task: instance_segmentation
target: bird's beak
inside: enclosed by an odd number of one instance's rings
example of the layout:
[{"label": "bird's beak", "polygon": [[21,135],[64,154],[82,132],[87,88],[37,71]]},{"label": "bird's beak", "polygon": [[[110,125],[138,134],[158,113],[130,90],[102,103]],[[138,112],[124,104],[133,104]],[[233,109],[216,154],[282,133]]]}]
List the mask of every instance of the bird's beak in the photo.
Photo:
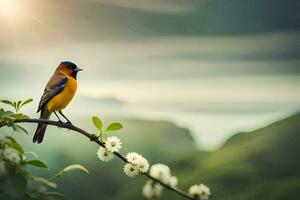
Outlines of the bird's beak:
[{"label": "bird's beak", "polygon": [[77,67],[75,70],[77,72],[84,70],[82,69]]}]

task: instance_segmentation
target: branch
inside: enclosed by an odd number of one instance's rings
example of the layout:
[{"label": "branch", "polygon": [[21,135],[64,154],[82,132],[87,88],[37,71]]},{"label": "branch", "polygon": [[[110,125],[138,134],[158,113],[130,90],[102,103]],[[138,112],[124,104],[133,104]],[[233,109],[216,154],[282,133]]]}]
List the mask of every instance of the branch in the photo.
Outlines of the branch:
[{"label": "branch", "polygon": [[[88,132],[84,130],[69,123],[63,123],[55,121],[39,119],[17,119],[13,121],[15,122],[13,123],[28,123],[45,124],[54,126],[67,129],[72,130],[81,134],[85,136],[91,140],[92,141],[96,143],[100,146],[105,147],[105,143],[101,142],[95,134],[88,133]],[[180,189],[175,187],[171,187],[170,185],[166,184],[150,175],[149,173],[142,173],[143,175],[152,180],[155,182],[159,183],[167,189],[172,191],[188,199],[194,200],[194,198],[184,191]],[[126,163],[128,163],[127,159],[119,153],[118,152],[114,152],[114,154]],[[0,128],[4,127],[5,125],[4,123],[0,123]]]}]

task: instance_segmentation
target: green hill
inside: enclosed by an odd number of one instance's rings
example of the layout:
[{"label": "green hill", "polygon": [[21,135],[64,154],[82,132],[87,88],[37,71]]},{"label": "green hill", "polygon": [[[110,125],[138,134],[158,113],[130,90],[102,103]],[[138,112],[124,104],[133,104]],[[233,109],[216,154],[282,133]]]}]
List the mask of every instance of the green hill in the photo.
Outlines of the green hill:
[{"label": "green hill", "polygon": [[274,200],[278,199],[300,199],[300,113],[291,117],[274,123],[268,126],[249,133],[240,133],[234,136],[230,139],[217,151],[210,153],[203,159],[194,159],[196,168],[184,172],[184,177],[189,177],[184,180],[183,185],[187,187],[190,184],[194,182],[204,182],[210,186],[213,192],[213,199],[233,199],[237,200],[254,199],[270,199]]}]

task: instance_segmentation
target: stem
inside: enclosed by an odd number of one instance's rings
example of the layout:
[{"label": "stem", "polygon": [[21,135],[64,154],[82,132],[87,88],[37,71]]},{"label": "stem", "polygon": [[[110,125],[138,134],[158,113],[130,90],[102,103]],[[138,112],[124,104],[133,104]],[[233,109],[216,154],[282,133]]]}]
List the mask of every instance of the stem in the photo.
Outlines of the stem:
[{"label": "stem", "polygon": [[[105,143],[99,140],[97,136],[97,135],[89,133],[86,131],[80,128],[68,123],[63,123],[49,120],[39,119],[16,119],[15,118],[14,123],[28,123],[45,124],[67,129],[72,130],[81,134],[85,136],[91,140],[92,141],[96,143],[100,146],[105,147]],[[178,188],[170,186],[171,185],[166,184],[150,175],[149,173],[145,173],[141,174],[148,178],[155,182],[159,183],[164,187],[169,190],[174,192],[188,199],[194,200],[194,198],[184,191]],[[124,156],[117,152],[114,152],[114,156],[115,155],[123,161],[123,162],[128,163],[127,159]],[[6,125],[4,123],[0,123],[0,128],[1,128]]]},{"label": "stem", "polygon": [[103,137],[103,133],[101,129],[100,133],[99,138],[100,136],[100,141],[104,143]]}]

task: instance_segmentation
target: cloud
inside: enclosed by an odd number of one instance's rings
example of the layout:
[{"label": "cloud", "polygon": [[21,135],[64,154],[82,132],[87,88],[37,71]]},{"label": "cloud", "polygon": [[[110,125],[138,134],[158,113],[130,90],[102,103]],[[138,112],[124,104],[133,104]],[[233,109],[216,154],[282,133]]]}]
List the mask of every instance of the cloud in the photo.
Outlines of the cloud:
[{"label": "cloud", "polygon": [[212,61],[253,61],[276,60],[300,60],[300,49],[299,45],[300,39],[299,31],[293,32],[275,32],[260,34],[239,35],[229,36],[162,36],[117,40],[113,40],[98,42],[92,42],[66,41],[57,45],[36,47],[32,46],[21,46],[18,48],[6,48],[0,49],[1,56],[0,60],[5,58],[5,55],[18,55],[22,58],[24,54],[39,54],[44,53],[50,55],[60,54],[77,56],[79,59],[84,54],[95,56],[97,59],[100,55],[105,60],[118,60],[122,63],[127,62],[148,62],[150,61],[167,62],[171,60],[178,62],[185,61],[199,61],[203,62]]},{"label": "cloud", "polygon": [[196,1],[192,0],[93,0],[91,1],[98,2],[104,4],[116,6],[123,8],[137,10],[149,12],[175,14],[186,13],[190,12],[194,10],[194,6]]}]

